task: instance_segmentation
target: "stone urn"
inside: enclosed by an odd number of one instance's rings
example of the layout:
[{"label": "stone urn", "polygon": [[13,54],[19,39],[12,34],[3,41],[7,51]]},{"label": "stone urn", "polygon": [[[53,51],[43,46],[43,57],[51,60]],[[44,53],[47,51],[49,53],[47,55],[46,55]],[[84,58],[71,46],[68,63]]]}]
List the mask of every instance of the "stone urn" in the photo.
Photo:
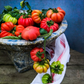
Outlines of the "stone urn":
[{"label": "stone urn", "polygon": [[[12,61],[15,66],[15,67],[18,72],[22,72],[26,71],[30,69],[32,69],[33,63],[33,61],[30,56],[30,52],[33,48],[38,46],[39,47],[43,47],[44,38],[40,37],[41,38],[37,38],[37,39],[33,41],[19,40],[8,39],[4,39],[0,38],[0,49],[4,51],[8,54],[9,57]],[[55,32],[53,32],[51,36],[46,40],[47,44],[47,45],[54,41],[57,37],[63,33],[67,28],[67,21],[65,20],[63,20],[60,25],[58,30]]]}]

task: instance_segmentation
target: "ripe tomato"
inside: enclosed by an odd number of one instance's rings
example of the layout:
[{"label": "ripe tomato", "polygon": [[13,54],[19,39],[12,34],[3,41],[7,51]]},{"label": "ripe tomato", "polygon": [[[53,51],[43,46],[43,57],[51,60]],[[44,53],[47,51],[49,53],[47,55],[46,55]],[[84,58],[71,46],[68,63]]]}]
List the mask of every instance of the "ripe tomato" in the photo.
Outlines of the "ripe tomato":
[{"label": "ripe tomato", "polygon": [[34,62],[34,63],[33,67],[36,72],[39,73],[46,73],[49,67],[49,64],[45,61],[42,61],[38,62]]},{"label": "ripe tomato", "polygon": [[58,24],[51,20],[53,19],[49,18],[45,17],[47,18],[45,18],[41,21],[40,28],[42,28],[46,30],[48,32],[51,30],[49,29],[53,29],[53,33],[54,32],[57,30],[58,30],[59,27]]},{"label": "ripe tomato", "polygon": [[63,20],[65,15],[65,11],[59,7],[58,6],[56,10],[56,8],[48,10],[46,14],[47,17],[52,19],[53,21],[58,23],[62,21]]},{"label": "ripe tomato", "polygon": [[1,30],[4,31],[11,31],[14,27],[13,23],[11,22],[4,22],[6,23],[2,23],[1,26]]},{"label": "ripe tomato", "polygon": [[25,27],[21,25],[17,25],[16,28],[15,35],[18,36],[20,35],[25,28],[23,28]]},{"label": "ripe tomato", "polygon": [[28,40],[35,40],[40,34],[39,28],[33,26],[29,26],[27,27],[23,30],[21,35],[23,39]]},{"label": "ripe tomato", "polygon": [[29,26],[33,26],[34,24],[34,23],[33,19],[29,16],[26,18],[23,17],[25,16],[21,16],[18,20],[18,24],[21,25],[23,25],[25,27]]},{"label": "ripe tomato", "polygon": [[32,13],[32,18],[35,23],[40,23],[41,21],[41,16],[42,12],[39,10],[33,10]]},{"label": "ripe tomato", "polygon": [[0,38],[7,36],[15,36],[11,33],[6,31],[1,31],[0,36]]},{"label": "ripe tomato", "polygon": [[35,48],[31,50],[30,55],[31,55],[31,59],[34,61],[42,61],[40,60],[44,58],[44,54],[43,54],[39,57],[41,57],[41,59],[36,55],[38,51],[43,52],[43,48],[41,48],[35,47]]}]

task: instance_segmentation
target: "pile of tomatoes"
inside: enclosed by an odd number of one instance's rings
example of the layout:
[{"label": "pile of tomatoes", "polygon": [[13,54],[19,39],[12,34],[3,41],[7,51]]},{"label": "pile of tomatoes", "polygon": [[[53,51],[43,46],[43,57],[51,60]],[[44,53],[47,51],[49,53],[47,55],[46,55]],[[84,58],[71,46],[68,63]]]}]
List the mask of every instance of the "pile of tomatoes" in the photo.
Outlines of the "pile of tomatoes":
[{"label": "pile of tomatoes", "polygon": [[10,14],[8,13],[4,14],[3,17],[3,22],[1,23],[1,27],[0,38],[6,37],[9,38],[6,36],[11,36],[11,38],[14,38],[14,36],[16,37],[20,36],[22,39],[29,40],[34,40],[39,36],[41,35],[40,30],[40,29],[44,29],[43,32],[45,32],[45,30],[48,34],[51,28],[53,31],[54,32],[58,30],[59,28],[58,22],[59,23],[63,20],[65,15],[65,11],[59,7],[58,8],[48,9],[45,14],[45,17],[44,14],[41,10],[32,10],[31,13],[28,14],[24,13],[26,14],[21,14],[19,18],[18,19]]}]

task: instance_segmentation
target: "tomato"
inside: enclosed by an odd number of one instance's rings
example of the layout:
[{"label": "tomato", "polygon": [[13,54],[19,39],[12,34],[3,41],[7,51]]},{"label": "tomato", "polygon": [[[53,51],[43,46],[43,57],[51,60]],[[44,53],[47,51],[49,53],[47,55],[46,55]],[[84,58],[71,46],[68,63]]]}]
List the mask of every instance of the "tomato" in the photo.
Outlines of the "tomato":
[{"label": "tomato", "polygon": [[21,35],[22,31],[25,29],[24,26],[20,25],[17,25],[15,29],[16,29],[15,34],[17,36]]},{"label": "tomato", "polygon": [[36,72],[39,73],[46,73],[49,67],[49,65],[46,61],[45,59],[45,61],[35,62],[34,63],[33,67]]},{"label": "tomato", "polygon": [[62,73],[64,66],[64,65],[59,62],[61,61],[58,61],[54,62],[56,61],[52,62],[51,67],[51,72],[54,73],[58,74],[62,74]]},{"label": "tomato", "polygon": [[8,22],[13,22],[11,23],[16,24],[17,23],[17,19],[14,17],[13,17],[9,14],[5,14],[3,17],[3,21]]},{"label": "tomato", "polygon": [[1,30],[4,31],[11,31],[14,27],[13,23],[11,22],[4,22],[6,23],[2,23],[1,26]]},{"label": "tomato", "polygon": [[35,40],[40,34],[39,28],[37,27],[31,26],[26,27],[24,30],[23,30],[21,35],[23,39],[28,40]]},{"label": "tomato", "polygon": [[46,14],[47,17],[52,19],[53,21],[58,23],[62,21],[63,20],[65,15],[65,11],[59,7],[58,6],[56,10],[56,8],[48,10]]},{"label": "tomato", "polygon": [[45,18],[41,21],[40,28],[42,28],[46,30],[48,32],[51,30],[49,29],[53,29],[53,32],[57,31],[59,27],[57,23],[53,22],[51,18],[46,18],[48,17]]},{"label": "tomato", "polygon": [[22,15],[18,20],[18,24],[21,25],[23,25],[25,27],[29,26],[33,26],[34,25],[34,21],[33,20],[30,16],[26,18],[25,19]]},{"label": "tomato", "polygon": [[52,81],[52,77],[47,73],[43,75],[42,79],[42,83],[45,84],[53,82]]},{"label": "tomato", "polygon": [[1,31],[0,36],[0,38],[7,36],[15,36],[11,33],[6,31]]},{"label": "tomato", "polygon": [[35,48],[31,50],[30,55],[31,55],[31,59],[34,61],[42,61],[40,60],[44,58],[44,54],[41,54],[40,58],[41,56],[41,59],[36,55],[38,51],[43,52],[43,48],[41,48],[35,47]]},{"label": "tomato", "polygon": [[42,12],[39,10],[33,10],[32,13],[32,18],[35,23],[40,23],[41,21],[41,16]]}]

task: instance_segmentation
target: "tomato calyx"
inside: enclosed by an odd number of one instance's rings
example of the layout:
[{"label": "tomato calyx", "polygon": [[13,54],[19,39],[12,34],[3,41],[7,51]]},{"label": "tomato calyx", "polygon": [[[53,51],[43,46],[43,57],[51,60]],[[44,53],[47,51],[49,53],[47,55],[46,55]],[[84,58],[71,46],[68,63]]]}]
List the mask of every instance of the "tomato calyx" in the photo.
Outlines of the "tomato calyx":
[{"label": "tomato calyx", "polygon": [[43,53],[44,55],[44,51],[42,52],[38,51],[36,54],[36,56],[40,58],[42,60],[41,56],[42,56]]},{"label": "tomato calyx", "polygon": [[25,19],[26,18],[30,18],[31,16],[31,15],[24,13],[23,14],[23,18]]},{"label": "tomato calyx", "polygon": [[50,20],[51,21],[47,21],[47,24],[49,27],[54,24],[54,21]]},{"label": "tomato calyx", "polygon": [[53,13],[58,13],[58,11],[55,7],[53,10],[52,8]]}]

